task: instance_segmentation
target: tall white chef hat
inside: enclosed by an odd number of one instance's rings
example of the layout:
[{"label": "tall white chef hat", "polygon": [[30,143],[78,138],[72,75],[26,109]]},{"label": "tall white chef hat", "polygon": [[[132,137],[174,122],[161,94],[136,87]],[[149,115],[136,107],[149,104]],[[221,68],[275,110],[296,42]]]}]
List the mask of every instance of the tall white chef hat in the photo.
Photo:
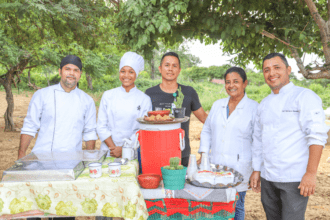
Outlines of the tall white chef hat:
[{"label": "tall white chef hat", "polygon": [[119,72],[124,66],[128,66],[132,68],[133,68],[136,74],[136,78],[137,77],[140,71],[144,70],[144,61],[143,57],[134,52],[126,52],[122,57],[120,61],[120,63]]}]

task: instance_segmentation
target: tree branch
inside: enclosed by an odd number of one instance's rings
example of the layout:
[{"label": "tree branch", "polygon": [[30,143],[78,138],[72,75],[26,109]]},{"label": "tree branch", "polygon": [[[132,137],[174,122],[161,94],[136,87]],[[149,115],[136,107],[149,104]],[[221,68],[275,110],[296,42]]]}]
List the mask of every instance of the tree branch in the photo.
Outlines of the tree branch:
[{"label": "tree branch", "polygon": [[12,83],[13,83],[15,88],[17,88],[17,86],[14,76],[12,78]]},{"label": "tree branch", "polygon": [[330,1],[328,1],[328,6],[327,4],[328,10],[328,21],[330,21]]},{"label": "tree branch", "polygon": [[34,65],[32,66],[26,67],[23,69],[31,69],[38,66],[39,65]]},{"label": "tree branch", "polygon": [[[323,50],[326,62],[326,64],[330,64],[330,48],[328,45],[328,41],[329,37],[327,31],[328,28],[327,27],[326,23],[322,18],[318,12],[316,7],[313,1],[311,0],[305,0],[306,3],[314,20],[318,26],[320,31],[321,41],[323,46]],[[329,3],[328,4],[329,6]]]},{"label": "tree branch", "polygon": [[276,39],[284,44],[288,46],[296,49],[301,49],[298,47],[296,47],[287,42],[286,42],[283,40],[282,40],[274,35],[275,34],[272,34],[264,30],[263,30],[261,34],[272,39]]},{"label": "tree branch", "polygon": [[[299,73],[303,73],[301,74],[307,79],[314,79],[325,78],[330,79],[330,68],[325,67],[327,66],[321,67],[315,67],[309,70],[306,69],[296,49],[290,47],[292,57],[296,60],[298,68],[300,69]],[[320,70],[320,71],[316,73],[313,73],[311,72],[316,70]]]},{"label": "tree branch", "polygon": [[111,0],[109,1],[117,5],[118,8],[119,6],[119,2],[115,0]]},{"label": "tree branch", "polygon": [[303,62],[300,57],[297,51],[297,49],[293,48],[288,48],[291,50],[291,54],[294,59],[296,60],[298,68],[305,78],[307,78],[308,74],[309,74],[307,70],[305,68]]},{"label": "tree branch", "polygon": [[28,86],[35,90],[41,89],[41,87],[36,86],[34,83],[28,82]]},{"label": "tree branch", "polygon": [[323,71],[326,69],[323,67],[315,66],[317,67],[312,67],[314,68],[307,70],[309,71],[313,71],[318,70]]}]

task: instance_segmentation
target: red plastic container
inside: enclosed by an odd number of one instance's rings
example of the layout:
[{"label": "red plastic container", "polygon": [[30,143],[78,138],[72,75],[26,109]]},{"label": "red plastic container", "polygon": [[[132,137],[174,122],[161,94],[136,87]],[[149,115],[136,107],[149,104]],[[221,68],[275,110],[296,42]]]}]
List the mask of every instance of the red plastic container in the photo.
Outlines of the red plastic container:
[{"label": "red plastic container", "polygon": [[[182,146],[184,139],[184,130],[180,128],[179,129],[169,130],[154,131],[150,130],[140,130],[137,132],[139,135],[138,140],[140,144],[141,157],[142,167],[142,173],[144,174],[153,173],[157,174],[162,175],[161,171],[161,167],[169,165],[169,161],[171,157],[177,157],[181,158],[181,150],[180,145]],[[181,133],[181,139],[179,138]]]}]

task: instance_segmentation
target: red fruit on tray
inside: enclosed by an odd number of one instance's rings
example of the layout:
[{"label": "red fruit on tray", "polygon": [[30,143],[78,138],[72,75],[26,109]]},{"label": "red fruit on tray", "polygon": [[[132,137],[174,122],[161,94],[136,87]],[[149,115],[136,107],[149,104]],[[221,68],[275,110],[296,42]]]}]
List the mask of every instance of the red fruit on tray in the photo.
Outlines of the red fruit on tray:
[{"label": "red fruit on tray", "polygon": [[165,115],[169,115],[170,114],[170,110],[160,110],[158,111],[149,111],[148,113],[148,117],[152,116],[152,115],[156,116],[159,115],[164,116]]}]

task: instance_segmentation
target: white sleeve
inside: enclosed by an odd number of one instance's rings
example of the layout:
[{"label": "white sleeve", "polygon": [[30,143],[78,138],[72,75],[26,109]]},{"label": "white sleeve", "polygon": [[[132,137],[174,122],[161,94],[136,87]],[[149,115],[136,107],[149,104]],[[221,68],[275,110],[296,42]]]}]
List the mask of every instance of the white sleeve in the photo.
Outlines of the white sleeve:
[{"label": "white sleeve", "polygon": [[90,99],[89,103],[87,107],[87,111],[84,118],[85,122],[83,131],[83,135],[84,141],[96,140],[98,139],[96,133],[96,111],[95,104],[93,100],[94,99]]},{"label": "white sleeve", "polygon": [[263,163],[263,158],[262,151],[263,153],[262,146],[262,126],[260,122],[260,116],[261,106],[259,105],[258,109],[257,107],[257,112],[254,118],[253,134],[252,136],[253,140],[252,149],[252,166],[254,171],[261,171],[261,167]]},{"label": "white sleeve", "polygon": [[21,134],[26,134],[35,137],[36,134],[40,128],[42,111],[43,102],[42,98],[42,94],[40,90],[39,90],[34,93],[29,105],[27,114],[24,120],[24,122],[23,126],[21,130]]},{"label": "white sleeve", "polygon": [[[142,112],[141,116],[147,115],[148,110],[149,111],[152,111],[152,104],[151,99],[148,95],[147,98],[144,99],[142,105],[141,104],[142,108],[141,110]],[[135,143],[136,137],[135,133],[140,129],[137,128],[133,133],[130,138],[131,142],[132,140],[132,145],[131,145],[133,148]]]},{"label": "white sleeve", "polygon": [[308,147],[312,145],[318,145],[325,146],[328,137],[327,133],[329,129],[325,123],[325,115],[322,106],[322,100],[315,93],[310,90],[305,90],[301,96],[299,102],[300,111],[299,120],[302,131],[306,134],[307,142]]},{"label": "white sleeve", "polygon": [[211,122],[214,112],[215,110],[216,112],[216,108],[215,104],[213,104],[209,114],[203,126],[202,131],[200,137],[200,147],[198,152],[200,153],[202,152],[209,153],[211,147],[212,139],[212,131]]},{"label": "white sleeve", "polygon": [[109,121],[112,120],[111,116],[107,114],[107,108],[108,108],[106,100],[107,93],[104,93],[101,99],[101,100],[98,113],[97,129],[97,133],[99,137],[102,142],[112,135],[111,131],[108,127]]},{"label": "white sleeve", "polygon": [[152,102],[150,97],[148,96],[146,100],[146,102],[144,110],[144,115],[148,115],[147,114],[148,111],[152,111]]}]

